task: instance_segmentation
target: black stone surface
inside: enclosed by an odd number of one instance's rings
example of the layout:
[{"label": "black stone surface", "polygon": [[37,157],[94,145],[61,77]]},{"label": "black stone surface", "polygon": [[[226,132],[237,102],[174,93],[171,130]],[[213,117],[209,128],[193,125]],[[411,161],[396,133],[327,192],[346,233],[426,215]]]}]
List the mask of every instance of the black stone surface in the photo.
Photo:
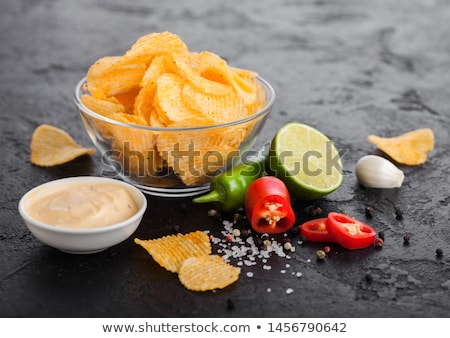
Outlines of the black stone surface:
[{"label": "black stone surface", "polygon": [[[442,0],[251,1],[105,1],[2,0],[0,4],[0,115],[0,171],[0,317],[448,317],[450,313],[449,139],[450,103],[450,2]],[[166,30],[179,34],[192,51],[210,50],[227,59],[234,66],[256,70],[275,87],[277,102],[261,136],[261,143],[270,140],[278,128],[290,121],[300,121],[314,126],[329,136],[342,151],[346,175],[342,188],[315,203],[324,211],[347,212],[386,234],[384,247],[350,251],[332,245],[330,253],[323,262],[316,262],[315,253],[323,244],[296,243],[291,260],[275,256],[252,267],[243,266],[239,281],[224,290],[200,293],[191,292],[182,287],[176,276],[162,269],[130,239],[101,253],[90,255],[70,255],[44,245],[32,236],[20,218],[17,207],[20,196],[36,185],[58,178],[80,175],[101,175],[100,154],[80,158],[70,163],[51,168],[34,167],[29,160],[29,143],[33,130],[42,123],[52,124],[67,130],[81,145],[92,146],[72,101],[72,89],[94,61],[102,56],[122,54],[140,35]],[[358,185],[354,175],[354,166],[359,157],[376,152],[366,139],[369,134],[394,136],[423,126],[434,130],[436,146],[425,165],[402,168],[406,177],[402,189],[386,190],[365,189]],[[153,238],[171,233],[175,225],[183,232],[199,229],[220,233],[222,223],[206,215],[210,205],[192,205],[190,198],[170,199],[148,197],[149,207],[135,237]],[[298,224],[312,217],[305,210],[313,203],[293,200]],[[373,218],[365,219],[366,207],[373,207]],[[403,209],[403,218],[396,219],[395,208]],[[410,234],[409,245],[404,245],[403,235]],[[443,257],[436,257],[436,248],[442,248]]]}]

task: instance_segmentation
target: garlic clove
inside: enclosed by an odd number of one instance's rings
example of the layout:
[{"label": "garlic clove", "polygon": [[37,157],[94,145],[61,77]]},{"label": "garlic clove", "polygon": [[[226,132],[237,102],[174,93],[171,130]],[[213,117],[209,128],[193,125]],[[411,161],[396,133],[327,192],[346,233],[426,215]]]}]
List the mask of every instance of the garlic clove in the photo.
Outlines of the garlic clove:
[{"label": "garlic clove", "polygon": [[359,183],[368,188],[396,188],[401,187],[404,179],[404,172],[398,168],[390,161],[382,157],[374,155],[366,155],[359,159],[356,165],[355,173]]}]

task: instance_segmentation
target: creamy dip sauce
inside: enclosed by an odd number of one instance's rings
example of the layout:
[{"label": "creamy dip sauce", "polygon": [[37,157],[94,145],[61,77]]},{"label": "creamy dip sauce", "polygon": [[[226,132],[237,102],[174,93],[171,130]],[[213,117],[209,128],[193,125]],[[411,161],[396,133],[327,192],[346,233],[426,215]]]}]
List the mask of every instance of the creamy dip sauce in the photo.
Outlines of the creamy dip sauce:
[{"label": "creamy dip sauce", "polygon": [[50,225],[72,228],[90,228],[106,226],[123,221],[134,215],[138,210],[136,203],[128,191],[123,187],[115,184],[86,182],[84,183],[70,184],[66,186],[53,189],[44,194],[40,191],[37,196],[31,197],[27,207],[27,211],[32,218],[43,223]]}]

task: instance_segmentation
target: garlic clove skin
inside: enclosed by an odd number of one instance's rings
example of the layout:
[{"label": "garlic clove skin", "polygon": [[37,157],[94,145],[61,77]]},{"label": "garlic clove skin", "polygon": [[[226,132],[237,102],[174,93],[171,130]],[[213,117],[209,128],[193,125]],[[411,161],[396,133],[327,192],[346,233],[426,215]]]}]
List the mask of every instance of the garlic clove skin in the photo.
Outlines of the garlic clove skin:
[{"label": "garlic clove skin", "polygon": [[404,172],[398,168],[390,161],[382,157],[374,155],[366,155],[358,160],[355,170],[355,173],[359,183],[368,188],[397,188],[401,187],[404,179]]}]

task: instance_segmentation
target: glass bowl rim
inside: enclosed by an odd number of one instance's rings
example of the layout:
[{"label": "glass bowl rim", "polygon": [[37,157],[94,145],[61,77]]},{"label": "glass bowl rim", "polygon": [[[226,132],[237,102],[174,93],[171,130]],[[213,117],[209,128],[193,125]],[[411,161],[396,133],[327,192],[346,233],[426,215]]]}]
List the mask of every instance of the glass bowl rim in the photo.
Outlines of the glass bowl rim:
[{"label": "glass bowl rim", "polygon": [[81,100],[81,95],[82,87],[86,82],[86,77],[82,78],[75,87],[73,98],[78,109],[97,119],[114,125],[152,131],[198,131],[223,128],[242,124],[253,120],[270,112],[275,102],[276,95],[272,86],[265,80],[257,75],[256,79],[263,87],[267,95],[268,94],[267,101],[264,107],[257,112],[251,115],[241,119],[225,123],[212,125],[185,128],[157,127],[147,126],[122,122],[106,117],[91,110],[84,105]]}]

